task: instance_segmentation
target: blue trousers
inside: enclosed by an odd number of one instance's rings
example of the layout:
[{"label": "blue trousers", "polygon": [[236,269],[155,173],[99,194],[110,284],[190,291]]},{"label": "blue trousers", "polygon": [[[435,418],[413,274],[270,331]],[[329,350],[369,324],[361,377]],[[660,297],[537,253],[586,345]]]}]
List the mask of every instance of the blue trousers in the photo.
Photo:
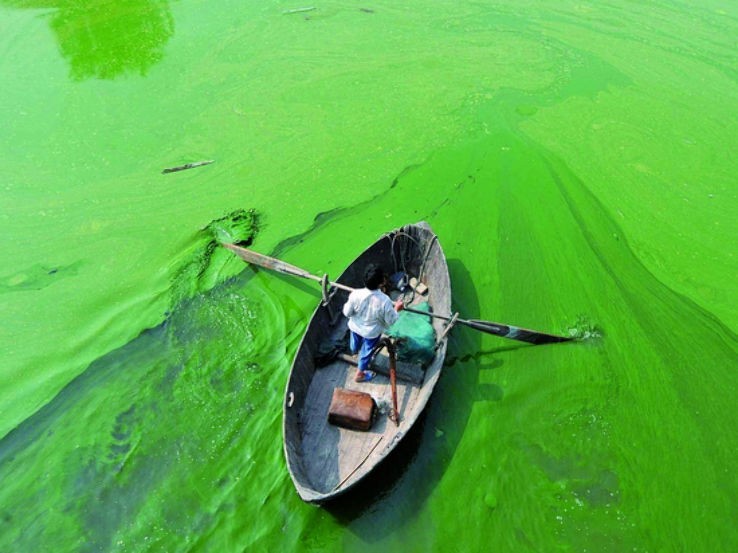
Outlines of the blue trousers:
[{"label": "blue trousers", "polygon": [[358,359],[358,369],[363,371],[368,369],[371,361],[371,354],[374,347],[380,339],[382,335],[372,338],[366,338],[350,330],[350,349],[353,354],[359,354]]}]

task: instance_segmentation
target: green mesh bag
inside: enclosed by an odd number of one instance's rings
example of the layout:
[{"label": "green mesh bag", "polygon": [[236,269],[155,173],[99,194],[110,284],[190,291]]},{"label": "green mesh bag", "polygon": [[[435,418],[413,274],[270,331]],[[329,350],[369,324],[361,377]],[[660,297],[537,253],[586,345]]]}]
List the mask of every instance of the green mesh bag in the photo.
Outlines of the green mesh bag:
[{"label": "green mesh bag", "polygon": [[[435,354],[435,332],[430,317],[405,311],[400,311],[398,320],[384,333],[399,340],[397,356],[399,360],[426,365],[432,360]],[[430,312],[430,308],[427,302],[412,306],[415,310]]]}]

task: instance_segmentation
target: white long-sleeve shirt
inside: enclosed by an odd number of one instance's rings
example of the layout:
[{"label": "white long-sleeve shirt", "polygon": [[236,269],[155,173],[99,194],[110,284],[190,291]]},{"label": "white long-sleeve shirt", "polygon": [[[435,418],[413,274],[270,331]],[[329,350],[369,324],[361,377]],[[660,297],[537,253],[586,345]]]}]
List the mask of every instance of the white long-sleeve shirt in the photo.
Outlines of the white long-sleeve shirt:
[{"label": "white long-sleeve shirt", "polygon": [[349,320],[349,329],[366,338],[375,338],[397,321],[398,315],[394,308],[394,304],[388,296],[379,290],[370,290],[366,288],[353,290],[344,306],[343,313]]}]

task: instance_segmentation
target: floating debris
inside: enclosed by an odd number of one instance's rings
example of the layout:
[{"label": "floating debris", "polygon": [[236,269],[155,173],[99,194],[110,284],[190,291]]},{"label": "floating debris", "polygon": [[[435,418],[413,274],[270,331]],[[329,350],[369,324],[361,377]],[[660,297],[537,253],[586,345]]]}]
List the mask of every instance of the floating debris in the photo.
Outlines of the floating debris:
[{"label": "floating debris", "polygon": [[316,9],[316,7],[300,7],[302,8],[297,8],[284,11],[282,15],[287,15],[291,14],[302,13],[312,11]]},{"label": "floating debris", "polygon": [[376,12],[372,9],[366,8],[359,8],[359,11],[361,11],[365,13],[374,13]]},{"label": "floating debris", "polygon": [[162,174],[164,174],[181,171],[210,164],[214,162],[214,160],[205,160],[207,161],[202,161],[190,163],[183,165],[170,168],[167,168],[162,171]]}]

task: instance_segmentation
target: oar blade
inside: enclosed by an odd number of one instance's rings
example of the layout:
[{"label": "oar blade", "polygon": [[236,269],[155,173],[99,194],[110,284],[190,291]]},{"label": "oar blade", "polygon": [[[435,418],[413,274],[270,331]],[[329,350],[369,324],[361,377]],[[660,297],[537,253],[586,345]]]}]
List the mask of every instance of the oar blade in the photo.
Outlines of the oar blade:
[{"label": "oar blade", "polygon": [[537,345],[570,341],[573,338],[544,333],[513,326],[500,324],[476,319],[466,320],[459,319],[458,323],[489,334]]},{"label": "oar blade", "polygon": [[225,243],[221,244],[232,251],[242,259],[249,263],[282,273],[309,279],[317,279],[313,275],[304,270],[277,259],[261,254],[234,244]]}]

